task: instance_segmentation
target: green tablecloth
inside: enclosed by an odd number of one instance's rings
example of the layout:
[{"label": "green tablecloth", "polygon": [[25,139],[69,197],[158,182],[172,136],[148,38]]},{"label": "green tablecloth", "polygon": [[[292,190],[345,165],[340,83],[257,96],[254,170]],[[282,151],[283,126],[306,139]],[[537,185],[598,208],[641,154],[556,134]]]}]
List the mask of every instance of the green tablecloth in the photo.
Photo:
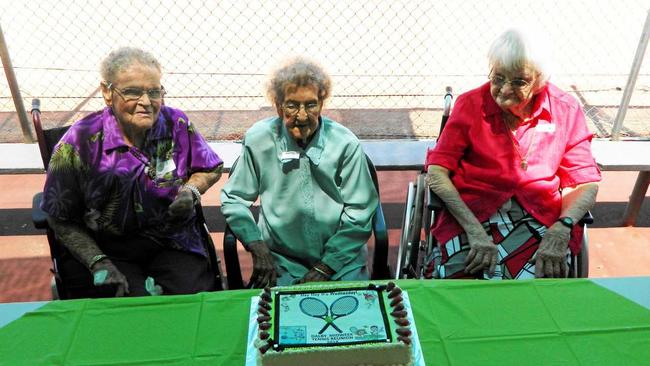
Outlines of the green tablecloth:
[{"label": "green tablecloth", "polygon": [[[399,285],[409,293],[426,365],[650,365],[650,310],[643,306],[587,280],[489,281],[399,281]],[[92,300],[54,301],[0,328],[0,365],[244,365],[250,298],[259,292],[255,290],[242,290],[184,296]],[[650,291],[650,278],[634,283],[642,291]]]}]

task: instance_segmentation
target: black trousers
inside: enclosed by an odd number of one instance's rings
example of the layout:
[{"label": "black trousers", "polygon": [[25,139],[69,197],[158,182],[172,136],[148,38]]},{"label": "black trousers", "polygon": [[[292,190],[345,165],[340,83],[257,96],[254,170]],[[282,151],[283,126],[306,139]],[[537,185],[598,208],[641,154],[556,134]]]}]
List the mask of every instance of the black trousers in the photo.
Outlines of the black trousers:
[{"label": "black trousers", "polygon": [[[216,287],[216,279],[206,257],[197,254],[164,247],[150,239],[138,236],[132,236],[97,240],[98,245],[111,261],[127,279],[129,286],[129,296],[149,296],[145,288],[145,281],[148,277],[152,277],[157,285],[161,286],[163,294],[171,295],[178,294],[191,294],[206,291],[214,291]],[[64,250],[59,265],[59,269],[67,296],[71,298],[80,298],[113,297],[116,289],[112,286],[94,286],[91,272],[68,252]]]}]

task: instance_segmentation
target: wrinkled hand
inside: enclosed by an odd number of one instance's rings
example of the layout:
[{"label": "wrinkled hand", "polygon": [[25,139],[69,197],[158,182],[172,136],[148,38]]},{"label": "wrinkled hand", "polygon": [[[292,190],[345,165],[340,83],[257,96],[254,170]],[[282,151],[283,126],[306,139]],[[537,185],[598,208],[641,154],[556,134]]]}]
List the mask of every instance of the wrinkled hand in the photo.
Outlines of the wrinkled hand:
[{"label": "wrinkled hand", "polygon": [[181,188],[173,202],[170,205],[168,209],[168,213],[171,224],[178,224],[184,222],[191,217],[194,209],[194,198],[192,193],[190,190]]},{"label": "wrinkled hand", "polygon": [[549,228],[542,239],[537,251],[530,262],[535,264],[535,277],[538,278],[544,277],[549,278],[563,278],[567,276],[568,270],[566,256],[571,230],[560,224],[556,223]]},{"label": "wrinkled hand", "polygon": [[253,271],[249,283],[249,287],[254,288],[275,287],[277,274],[275,270],[273,258],[267,244],[262,241],[255,241],[248,245],[248,248],[252,255],[253,265]]},{"label": "wrinkled hand", "polygon": [[312,268],[300,279],[294,283],[299,284],[309,282],[320,282],[329,281],[331,277],[335,272],[330,267],[323,263],[318,263]]},{"label": "wrinkled hand", "polygon": [[470,247],[470,250],[466,258],[464,263],[466,267],[465,270],[466,273],[475,274],[479,273],[486,269],[487,269],[490,277],[494,275],[497,262],[497,247],[490,238],[484,231],[479,231],[478,234],[467,234]]},{"label": "wrinkled hand", "polygon": [[116,297],[121,297],[129,293],[129,286],[126,278],[115,266],[109,259],[103,259],[95,264],[92,268],[93,277],[95,286],[112,285],[116,287]]}]

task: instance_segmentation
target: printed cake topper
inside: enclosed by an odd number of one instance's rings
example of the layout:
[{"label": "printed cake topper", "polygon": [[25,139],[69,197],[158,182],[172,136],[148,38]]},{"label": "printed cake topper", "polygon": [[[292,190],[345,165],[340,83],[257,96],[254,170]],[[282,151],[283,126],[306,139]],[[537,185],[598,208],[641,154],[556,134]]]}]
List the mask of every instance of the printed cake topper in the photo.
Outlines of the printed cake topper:
[{"label": "printed cake topper", "polygon": [[[388,314],[384,306],[383,294],[384,286],[370,286],[321,290],[317,289],[277,291],[274,295],[274,328],[268,338],[274,343],[273,348],[293,347],[326,346],[366,343],[391,342],[392,337],[388,322]],[[263,309],[267,314],[270,306]],[[266,299],[271,299],[270,294]]]},{"label": "printed cake topper", "polygon": [[[408,313],[403,303],[402,290],[390,281],[387,285],[373,285],[358,287],[329,288],[316,286],[312,288],[279,288],[272,293],[270,288],[265,288],[259,298],[257,323],[259,327],[259,351],[262,355],[272,348],[274,352],[282,352],[289,349],[296,352],[301,348],[320,347],[354,346],[370,343],[390,343],[395,341],[411,346],[411,331],[409,327]],[[393,319],[396,329],[389,324],[389,317]]]}]

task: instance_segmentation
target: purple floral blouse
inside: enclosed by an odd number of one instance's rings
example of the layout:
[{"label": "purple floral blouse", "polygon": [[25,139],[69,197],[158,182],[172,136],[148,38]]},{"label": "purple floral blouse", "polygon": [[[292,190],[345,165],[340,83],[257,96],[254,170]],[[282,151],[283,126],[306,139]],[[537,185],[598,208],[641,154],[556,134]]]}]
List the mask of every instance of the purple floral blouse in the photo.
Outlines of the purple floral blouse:
[{"label": "purple floral blouse", "polygon": [[52,217],[85,225],[100,242],[110,242],[110,238],[137,234],[148,237],[165,246],[206,255],[195,214],[186,222],[174,225],[168,223],[168,207],[175,198],[179,188],[195,172],[208,172],[217,170],[222,161],[193,126],[183,112],[163,105],[158,119],[147,133],[142,149],[127,146],[122,136],[116,119],[109,107],[89,115],[73,124],[56,146],[49,164],[41,208]]}]

